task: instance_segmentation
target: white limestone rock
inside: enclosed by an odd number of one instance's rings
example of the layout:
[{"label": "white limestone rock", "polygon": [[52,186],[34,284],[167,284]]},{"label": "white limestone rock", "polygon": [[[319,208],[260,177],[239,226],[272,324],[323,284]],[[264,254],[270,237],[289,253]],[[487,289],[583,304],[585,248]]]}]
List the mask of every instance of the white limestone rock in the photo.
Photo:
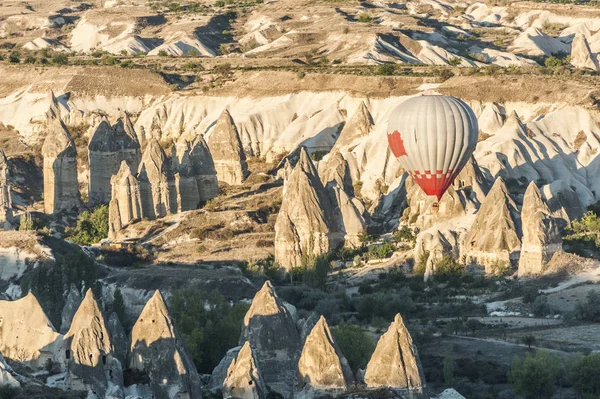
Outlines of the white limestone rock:
[{"label": "white limestone rock", "polygon": [[237,356],[231,363],[228,369],[226,378],[223,384],[223,397],[227,399],[261,399],[266,398],[267,390],[264,383],[253,352],[250,343],[246,342],[242,347]]}]

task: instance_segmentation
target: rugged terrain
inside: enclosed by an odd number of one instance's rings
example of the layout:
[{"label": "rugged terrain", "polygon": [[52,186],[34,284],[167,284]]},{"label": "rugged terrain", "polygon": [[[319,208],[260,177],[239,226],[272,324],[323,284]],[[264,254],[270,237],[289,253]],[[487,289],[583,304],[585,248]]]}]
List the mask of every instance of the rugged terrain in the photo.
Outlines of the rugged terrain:
[{"label": "rugged terrain", "polygon": [[[471,398],[530,397],[517,382],[518,359],[528,356],[561,369],[545,385],[548,397],[586,397],[574,370],[597,349],[600,211],[600,118],[599,97],[600,10],[595,3],[403,1],[368,2],[311,0],[172,2],[133,1],[1,3],[0,15],[0,398],[95,397],[99,398],[296,397],[344,396],[363,397],[466,397]],[[439,202],[425,196],[389,151],[386,132],[392,110],[408,98],[426,93],[456,96],[471,106],[479,122],[479,141],[472,158]]]}]

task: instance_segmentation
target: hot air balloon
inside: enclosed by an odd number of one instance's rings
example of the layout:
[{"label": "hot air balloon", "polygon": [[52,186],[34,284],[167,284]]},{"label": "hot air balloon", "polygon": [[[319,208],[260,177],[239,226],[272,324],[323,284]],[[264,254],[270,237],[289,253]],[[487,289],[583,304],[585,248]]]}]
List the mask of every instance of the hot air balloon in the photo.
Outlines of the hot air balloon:
[{"label": "hot air balloon", "polygon": [[427,195],[436,196],[438,201],[470,158],[478,142],[478,124],[475,114],[467,104],[455,97],[438,95],[424,95],[411,98],[401,103],[393,112],[389,121],[387,135],[390,149],[413,179]]}]

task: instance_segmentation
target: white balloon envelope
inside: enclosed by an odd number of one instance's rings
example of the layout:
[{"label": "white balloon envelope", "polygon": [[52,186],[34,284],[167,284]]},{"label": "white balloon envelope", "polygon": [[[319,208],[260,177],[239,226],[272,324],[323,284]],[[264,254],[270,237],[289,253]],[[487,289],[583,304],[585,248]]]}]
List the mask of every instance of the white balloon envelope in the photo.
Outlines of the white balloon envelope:
[{"label": "white balloon envelope", "polygon": [[468,161],[476,146],[479,134],[478,124],[475,114],[465,102],[455,97],[438,95],[424,95],[411,98],[403,102],[393,111],[388,124],[387,136],[390,149],[413,179],[427,195],[436,196],[439,201],[444,193]]}]

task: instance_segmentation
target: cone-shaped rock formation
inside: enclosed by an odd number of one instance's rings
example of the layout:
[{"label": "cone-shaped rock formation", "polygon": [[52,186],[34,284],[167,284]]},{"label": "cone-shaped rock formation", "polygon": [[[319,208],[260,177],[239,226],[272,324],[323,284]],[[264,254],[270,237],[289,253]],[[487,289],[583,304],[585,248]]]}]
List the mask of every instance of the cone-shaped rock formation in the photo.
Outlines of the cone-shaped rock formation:
[{"label": "cone-shaped rock formation", "polygon": [[595,71],[599,71],[600,69],[598,61],[595,56],[590,49],[588,42],[584,34],[578,31],[573,39],[571,47],[571,54],[570,61],[573,66],[577,68],[581,68],[590,69]]},{"label": "cone-shaped rock formation", "polygon": [[267,391],[250,344],[249,342],[246,342],[236,357],[231,363],[227,371],[227,375],[223,384],[223,397],[235,399],[261,399],[266,398]]},{"label": "cone-shaped rock formation", "polygon": [[341,352],[334,340],[325,318],[322,315],[306,339],[299,361],[298,369],[301,382],[314,389],[321,390],[338,390],[345,391],[353,382],[354,378],[348,362]]},{"label": "cone-shaped rock formation", "polygon": [[410,335],[399,313],[397,314],[387,331],[380,337],[375,350],[366,368],[364,378],[367,387],[372,388],[386,387],[395,388],[402,388],[419,391],[425,386],[424,377],[419,362],[418,353]]},{"label": "cone-shaped rock formation", "polygon": [[562,241],[559,230],[535,182],[531,182],[528,187],[524,196],[523,205],[521,212],[521,218],[523,234],[518,271],[518,276],[535,275],[540,274],[543,270],[544,266],[550,261],[554,253],[562,249]]},{"label": "cone-shaped rock formation", "polygon": [[131,349],[129,365],[131,369],[145,372],[149,376],[154,399],[174,399],[180,397],[186,397],[192,399],[201,398],[201,383],[198,374],[189,354],[183,345],[183,341],[176,330],[160,291],[156,291],[152,298],[148,301],[136,322],[131,333]]},{"label": "cone-shaped rock formation", "polygon": [[214,164],[217,174],[218,180],[231,185],[237,185],[242,184],[248,174],[246,159],[243,149],[238,131],[228,110],[224,110],[218,119],[208,138],[207,143],[213,158]]},{"label": "cone-shaped rock formation", "polygon": [[151,139],[148,143],[144,152],[139,168],[138,178],[140,186],[142,209],[142,214],[150,219],[162,218],[168,214],[177,212],[178,205],[174,177],[171,168],[171,163],[163,150],[157,140]]}]

